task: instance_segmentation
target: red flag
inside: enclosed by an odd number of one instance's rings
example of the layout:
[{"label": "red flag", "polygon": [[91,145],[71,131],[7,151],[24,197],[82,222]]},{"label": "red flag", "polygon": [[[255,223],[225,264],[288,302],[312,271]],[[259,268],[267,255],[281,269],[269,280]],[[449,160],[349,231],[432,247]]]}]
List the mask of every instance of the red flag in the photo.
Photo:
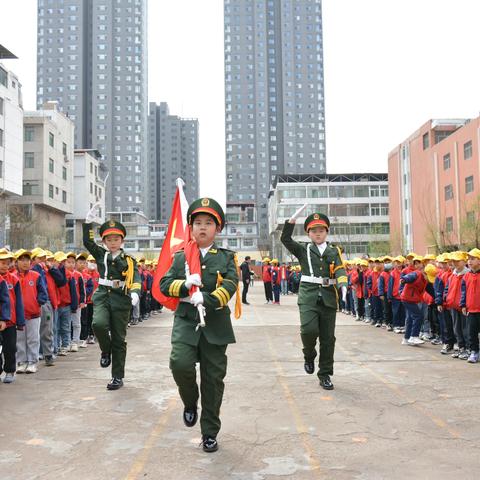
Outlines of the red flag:
[{"label": "red flag", "polygon": [[160,281],[169,269],[172,263],[174,254],[184,246],[184,237],[185,235],[184,220],[181,203],[180,185],[178,184],[173,203],[171,215],[166,236],[159,256],[158,263],[153,280],[152,293],[156,300],[170,310],[175,310],[179,302],[178,298],[164,296],[160,289]]}]

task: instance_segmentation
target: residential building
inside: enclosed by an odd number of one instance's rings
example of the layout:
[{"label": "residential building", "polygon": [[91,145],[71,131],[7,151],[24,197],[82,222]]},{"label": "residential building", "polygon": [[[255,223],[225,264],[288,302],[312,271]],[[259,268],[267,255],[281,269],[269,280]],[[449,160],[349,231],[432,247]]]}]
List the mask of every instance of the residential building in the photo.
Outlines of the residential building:
[{"label": "residential building", "polygon": [[272,252],[264,251],[282,261],[290,261],[294,260],[280,242],[281,233],[285,223],[303,204],[308,205],[296,223],[293,236],[297,241],[310,241],[304,229],[304,222],[307,216],[313,213],[323,213],[329,217],[330,223],[328,241],[342,248],[346,259],[368,255],[375,256],[388,253],[390,248],[389,233],[388,176],[384,173],[351,173],[352,174],[306,175],[280,175],[276,177],[269,199],[270,234],[272,239]]},{"label": "residential building", "polygon": [[107,177],[107,171],[105,166],[102,161],[100,152],[97,150],[89,150],[79,149],[74,151],[74,162],[73,209],[73,213],[66,216],[66,248],[70,250],[84,250],[82,226],[88,210],[97,204],[97,216],[92,223],[99,225],[105,221],[105,180]]},{"label": "residential building", "polygon": [[322,174],[326,172],[322,10],[321,0],[258,0],[254,1],[238,0],[224,0],[225,100],[226,124],[226,181],[227,203],[250,202],[256,204],[259,227],[259,237],[264,244],[268,237],[268,198],[270,187],[276,175],[295,174]]},{"label": "residential building", "polygon": [[414,251],[420,254],[461,248],[480,247],[480,158],[479,153],[480,131],[480,117],[473,119],[436,119],[428,121],[390,152],[388,159],[390,219],[391,236],[397,251]]},{"label": "residential building", "polygon": [[39,108],[45,101],[54,100],[58,102],[59,108],[75,122],[75,148],[98,149],[110,173],[106,187],[106,201],[109,211],[147,211],[145,186],[148,178],[147,163],[147,0],[119,0],[111,1],[89,0],[38,0],[37,57],[37,104]]},{"label": "residential building", "polygon": [[172,204],[176,189],[176,178],[182,178],[185,183],[184,191],[187,199],[191,201],[199,197],[199,127],[197,119],[187,119],[169,114],[168,104],[163,102],[158,105],[152,102],[149,111],[149,173],[148,184],[149,208],[148,215],[151,220],[158,220],[162,223],[167,223],[170,217]]},{"label": "residential building", "polygon": [[68,117],[57,110],[56,102],[48,102],[41,111],[24,112],[23,173],[23,195],[8,202],[11,223],[10,242],[13,248],[41,246],[59,249],[64,247],[65,233],[65,214],[73,212],[73,156],[74,124]]},{"label": "residential building", "polygon": [[[0,63],[0,245],[9,245],[10,219],[7,206],[10,199],[22,194],[22,185],[23,171],[22,167],[23,149],[23,110],[21,86],[15,74]],[[0,59],[6,59],[17,58],[0,44]]]}]

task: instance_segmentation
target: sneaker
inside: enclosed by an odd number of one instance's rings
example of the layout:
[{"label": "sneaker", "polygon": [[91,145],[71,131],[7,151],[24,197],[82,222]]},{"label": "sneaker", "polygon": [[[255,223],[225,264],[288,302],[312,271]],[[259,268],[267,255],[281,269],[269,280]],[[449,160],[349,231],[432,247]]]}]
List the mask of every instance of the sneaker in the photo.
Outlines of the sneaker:
[{"label": "sneaker", "polygon": [[95,344],[95,340],[94,336],[89,336],[87,339],[87,344]]},{"label": "sneaker", "polygon": [[56,365],[55,364],[53,358],[53,356],[45,356],[45,364],[47,367]]},{"label": "sneaker", "polygon": [[403,338],[401,344],[404,345],[409,345],[409,343],[407,339],[405,338]]},{"label": "sneaker", "polygon": [[458,358],[462,360],[467,360],[469,358],[470,354],[468,351],[464,349],[464,350],[460,352]]},{"label": "sneaker", "polygon": [[13,383],[15,380],[15,374],[13,373],[6,373],[6,374],[3,380],[3,383]]},{"label": "sneaker", "polygon": [[17,366],[16,374],[21,374],[25,373],[26,369],[27,369],[28,363],[24,362],[20,362]]},{"label": "sneaker", "polygon": [[[478,352],[474,352],[472,351],[468,359],[468,363],[477,363],[479,359],[479,354]],[[5,379],[4,380],[5,382]]]},{"label": "sneaker", "polygon": [[37,365],[34,363],[30,363],[26,368],[25,373],[29,374],[36,373],[37,371]]},{"label": "sneaker", "polygon": [[441,345],[442,343],[441,339],[437,337],[436,337],[432,339],[431,342],[432,345]]},{"label": "sneaker", "polygon": [[399,327],[395,327],[394,329],[393,327],[393,332],[397,334],[400,334],[401,333],[401,329]]},{"label": "sneaker", "polygon": [[360,318],[358,314],[355,316],[355,320],[358,321],[360,320]]},{"label": "sneaker", "polygon": [[69,350],[72,352],[78,352],[78,348],[79,348],[77,343],[72,343]]},{"label": "sneaker", "polygon": [[454,349],[452,354],[451,355],[452,358],[458,358],[460,354],[460,350],[456,350]]},{"label": "sneaker", "polygon": [[443,344],[443,346],[440,352],[440,353],[445,355],[451,353],[453,349],[453,347],[447,344]]},{"label": "sneaker", "polygon": [[418,337],[410,337],[408,340],[408,344],[411,345],[415,346],[420,345],[426,343]]},{"label": "sneaker", "polygon": [[391,332],[393,331],[393,327],[391,325],[387,325],[386,327],[387,331]]},{"label": "sneaker", "polygon": [[381,328],[382,326],[382,324],[380,323],[376,323],[375,326],[377,328]]},{"label": "sneaker", "polygon": [[88,341],[85,340],[81,341],[81,342],[79,346],[81,348],[87,348],[87,342]]},{"label": "sneaker", "polygon": [[58,352],[58,356],[66,356],[68,355],[68,351],[67,348],[63,347],[61,348],[60,348]]}]

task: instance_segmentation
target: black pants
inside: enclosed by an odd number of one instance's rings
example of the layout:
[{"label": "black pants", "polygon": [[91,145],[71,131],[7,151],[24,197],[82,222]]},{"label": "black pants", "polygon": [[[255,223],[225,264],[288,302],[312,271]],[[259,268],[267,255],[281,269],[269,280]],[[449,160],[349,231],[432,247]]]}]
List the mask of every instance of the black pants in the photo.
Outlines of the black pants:
[{"label": "black pants", "polygon": [[272,284],[271,282],[264,282],[265,296],[267,301],[273,301]]},{"label": "black pants", "polygon": [[391,326],[393,321],[392,309],[392,305],[390,301],[388,300],[386,296],[384,296],[383,303],[383,319],[385,324],[389,326]]},{"label": "black pants", "polygon": [[0,344],[2,344],[3,348],[2,354],[0,354],[0,374],[3,370],[7,373],[15,373],[16,369],[16,352],[17,350],[16,345],[17,341],[16,326],[8,327],[0,333],[1,339]]},{"label": "black pants", "polygon": [[81,310],[81,327],[80,340],[86,340],[90,336],[94,335],[92,328],[93,312],[93,303],[91,303]]},{"label": "black pants", "polygon": [[357,313],[360,318],[363,318],[365,315],[365,300],[362,296],[362,298],[358,298],[358,311]]},{"label": "black pants", "polygon": [[470,341],[470,349],[475,352],[479,353],[479,343],[480,321],[480,313],[469,313],[467,317],[468,327],[469,325]]},{"label": "black pants", "polygon": [[245,303],[247,302],[247,295],[249,287],[249,280],[245,281],[244,279],[243,283],[242,298],[242,302]]},{"label": "black pants", "polygon": [[431,304],[433,305],[428,305],[428,319],[430,324],[431,330],[431,334],[436,337],[440,336],[440,332],[438,314],[438,310],[436,304]]},{"label": "black pants", "polygon": [[140,314],[141,318],[142,318],[146,317],[147,311],[147,292],[142,292],[140,298]]}]

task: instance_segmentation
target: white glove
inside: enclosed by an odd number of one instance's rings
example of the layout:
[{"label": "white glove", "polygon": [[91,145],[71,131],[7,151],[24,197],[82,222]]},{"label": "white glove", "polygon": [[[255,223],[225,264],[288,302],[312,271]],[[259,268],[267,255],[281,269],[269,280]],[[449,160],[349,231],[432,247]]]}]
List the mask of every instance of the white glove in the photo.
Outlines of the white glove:
[{"label": "white glove", "polygon": [[92,207],[86,214],[85,223],[92,223],[93,221],[97,216],[97,209],[101,203],[97,202]]},{"label": "white glove", "polygon": [[194,305],[194,306],[203,305],[204,300],[202,292],[198,291],[197,291],[192,294],[190,299],[190,303]]},{"label": "white glove", "polygon": [[139,296],[136,292],[132,292],[134,293],[131,293],[131,303],[134,308],[139,302]]},{"label": "white glove", "polygon": [[347,287],[343,286],[341,288],[342,297],[342,301],[345,302],[346,302],[347,292]]},{"label": "white glove", "polygon": [[297,210],[292,216],[289,220],[290,223],[295,223],[296,219],[300,216],[307,206],[307,204],[305,204]]},{"label": "white glove", "polygon": [[188,275],[186,278],[185,285],[187,289],[189,289],[193,286],[201,286],[202,284],[201,278],[199,274],[197,273],[193,273],[195,274]]}]

